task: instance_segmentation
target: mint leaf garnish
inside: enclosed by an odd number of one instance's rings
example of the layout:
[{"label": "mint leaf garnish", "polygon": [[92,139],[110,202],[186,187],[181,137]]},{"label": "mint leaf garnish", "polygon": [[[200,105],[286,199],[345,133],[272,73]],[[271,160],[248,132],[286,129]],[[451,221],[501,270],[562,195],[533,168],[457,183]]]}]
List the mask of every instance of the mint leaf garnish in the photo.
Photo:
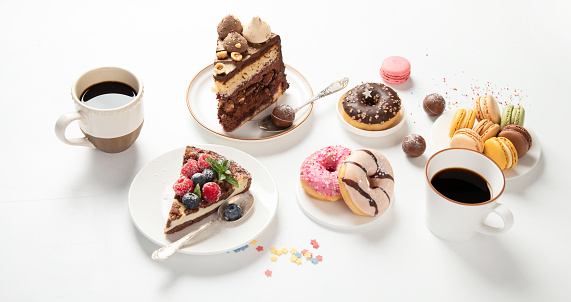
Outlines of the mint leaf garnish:
[{"label": "mint leaf garnish", "polygon": [[229,170],[230,164],[229,160],[227,160],[219,159],[215,160],[210,157],[204,158],[217,173],[220,181],[226,181],[237,188],[239,185],[236,179],[231,176],[231,172]]},{"label": "mint leaf garnish", "polygon": [[194,187],[193,193],[199,197],[200,198],[202,198],[201,193],[201,191],[200,184],[196,184],[195,189]]}]

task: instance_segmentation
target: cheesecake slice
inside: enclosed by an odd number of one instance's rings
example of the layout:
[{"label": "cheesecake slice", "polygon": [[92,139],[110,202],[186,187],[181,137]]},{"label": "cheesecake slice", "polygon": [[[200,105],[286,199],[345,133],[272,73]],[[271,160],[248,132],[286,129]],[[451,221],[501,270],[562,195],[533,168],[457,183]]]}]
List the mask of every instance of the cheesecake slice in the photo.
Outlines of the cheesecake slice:
[{"label": "cheesecake slice", "polygon": [[[175,194],[164,230],[164,234],[171,234],[180,231],[189,226],[202,220],[218,210],[219,206],[228,199],[236,195],[249,190],[251,184],[252,178],[249,172],[232,160],[225,157],[215,152],[195,147],[187,146],[183,157],[182,168],[191,159],[198,162],[201,156],[205,154],[214,160],[229,161],[227,170],[231,173],[229,175],[237,181],[232,184],[227,180],[220,180],[221,176],[217,176],[213,181],[217,184],[220,189],[220,195],[217,201],[211,201],[201,200],[198,207],[194,209],[190,209],[183,204],[181,195]],[[184,177],[182,169],[181,170],[181,177]]]}]

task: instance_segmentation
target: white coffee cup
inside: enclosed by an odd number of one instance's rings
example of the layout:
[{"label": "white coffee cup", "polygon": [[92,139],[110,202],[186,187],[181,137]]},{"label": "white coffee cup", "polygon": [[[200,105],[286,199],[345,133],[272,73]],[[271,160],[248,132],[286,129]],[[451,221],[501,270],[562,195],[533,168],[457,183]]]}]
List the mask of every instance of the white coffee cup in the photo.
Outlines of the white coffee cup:
[{"label": "white coffee cup", "polygon": [[[512,227],[514,220],[512,212],[505,206],[497,202],[498,198],[502,195],[505,187],[505,179],[502,171],[496,163],[481,153],[466,149],[445,149],[435,153],[427,162],[425,169],[425,174],[427,183],[426,190],[426,223],[429,230],[435,235],[443,239],[454,241],[466,241],[471,239],[479,233],[491,235],[504,233]],[[445,196],[435,189],[431,182],[435,174],[443,170],[453,168],[460,168],[469,170],[481,176],[487,182],[491,195],[491,199],[480,203],[466,203],[453,200]],[[503,227],[490,226],[486,220],[491,213],[497,214],[503,222]]]},{"label": "white coffee cup", "polygon": [[[144,119],[142,96],[143,96],[143,84],[132,72],[116,67],[104,67],[91,70],[80,76],[72,85],[71,94],[76,111],[63,114],[56,123],[55,132],[58,138],[63,142],[70,145],[96,148],[109,153],[116,153],[124,151],[130,147],[138,137],[142,127]],[[90,106],[88,102],[84,102],[80,99],[84,91],[92,86],[104,82],[118,82],[129,85],[135,92],[135,96],[127,103],[114,108],[103,109]],[[86,137],[74,138],[66,138],[65,133],[66,129],[72,121],[78,121],[79,127]]]}]

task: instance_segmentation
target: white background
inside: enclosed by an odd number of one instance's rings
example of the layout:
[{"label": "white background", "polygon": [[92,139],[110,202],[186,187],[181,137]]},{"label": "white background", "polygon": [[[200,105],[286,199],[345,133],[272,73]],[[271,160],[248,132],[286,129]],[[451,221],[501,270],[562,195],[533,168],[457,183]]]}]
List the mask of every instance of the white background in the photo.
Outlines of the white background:
[{"label": "white background", "polygon": [[[571,205],[569,201],[567,116],[570,109],[569,89],[571,9],[567,1],[337,1],[312,3],[308,1],[198,1],[23,1],[1,0],[0,5],[0,168],[0,301],[131,301],[216,300],[449,301],[570,301],[569,278],[571,267]],[[270,142],[237,142],[215,136],[201,128],[193,119],[185,104],[186,91],[193,76],[213,61],[218,21],[231,12],[243,20],[254,14],[261,16],[282,37],[284,61],[306,77],[315,93],[337,78],[350,77],[350,88],[362,82],[382,82],[377,70],[385,56],[402,55],[412,62],[411,80],[395,87],[407,108],[406,124],[398,133],[386,138],[360,138],[342,128],[334,110],[338,94],[317,103],[308,121],[291,134]],[[205,143],[226,145],[253,155],[271,172],[277,184],[280,198],[275,220],[257,240],[264,250],[259,253],[253,245],[242,252],[208,256],[175,255],[166,262],[154,262],[149,256],[158,246],[144,237],[132,223],[127,202],[129,185],[138,171],[147,163],[165,152],[188,145]],[[424,164],[433,151],[429,133],[435,119],[426,115],[420,105],[425,95],[436,92],[446,96],[449,110],[470,106],[475,93],[503,91],[498,101],[525,105],[527,125],[539,135],[542,147],[541,160],[531,173],[508,182],[501,201],[513,211],[516,223],[507,234],[496,237],[480,236],[466,243],[448,243],[430,234],[424,223]],[[368,230],[343,232],[330,230],[307,218],[296,203],[295,190],[301,161],[313,151],[335,143],[351,148],[374,147],[389,157],[396,176],[396,200],[389,213]],[[70,94],[71,83],[83,72],[99,66],[119,66],[134,72],[144,81],[145,123],[139,138],[130,149],[117,155],[86,148],[63,145],[54,134],[54,123],[62,113],[73,110]],[[271,262],[270,247],[313,250],[309,241],[316,238],[323,261],[315,266],[305,260],[300,266],[289,262],[289,254]],[[409,132],[424,135],[429,145],[423,157],[406,158],[399,144]],[[269,278],[263,273],[269,268],[274,273]]]}]

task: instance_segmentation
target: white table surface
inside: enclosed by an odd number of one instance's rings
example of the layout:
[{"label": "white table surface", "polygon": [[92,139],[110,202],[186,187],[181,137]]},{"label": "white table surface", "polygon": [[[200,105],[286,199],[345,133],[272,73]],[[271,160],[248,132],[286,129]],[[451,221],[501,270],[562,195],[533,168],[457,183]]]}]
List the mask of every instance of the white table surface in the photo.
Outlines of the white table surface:
[{"label": "white table surface", "polygon": [[[270,2],[201,1],[198,5],[187,1],[0,1],[0,139],[2,143],[0,162],[0,301],[134,301],[213,300],[352,301],[570,301],[571,231],[568,173],[571,169],[566,153],[569,143],[564,122],[571,108],[568,85],[571,67],[570,4],[564,1],[370,1],[326,2],[292,1]],[[257,13],[282,37],[284,61],[305,76],[316,93],[336,78],[350,77],[350,88],[362,82],[381,82],[378,70],[384,57],[401,54],[412,63],[412,77],[406,84],[394,86],[407,108],[406,126],[386,138],[360,138],[342,128],[334,110],[339,94],[317,103],[307,122],[293,134],[268,142],[235,142],[213,135],[196,124],[185,104],[186,90],[193,77],[213,60],[218,20],[230,12],[243,19]],[[280,193],[276,217],[255,245],[241,252],[207,256],[176,254],[166,262],[154,262],[149,255],[158,247],[139,232],[131,220],[127,201],[129,187],[136,173],[149,161],[172,149],[194,144],[221,144],[241,150],[257,158],[273,175]],[[424,225],[424,165],[434,150],[430,142],[430,130],[435,119],[426,115],[420,104],[426,94],[436,92],[446,96],[449,110],[470,105],[475,93],[487,91],[503,95],[501,101],[519,103],[526,107],[526,124],[539,135],[543,152],[535,170],[520,178],[508,181],[501,201],[513,211],[516,223],[508,233],[496,237],[480,236],[466,243],[450,243],[433,236]],[[337,143],[353,149],[367,147],[378,149],[389,158],[396,174],[396,201],[388,213],[371,228],[358,231],[337,231],[323,227],[307,217],[297,205],[295,189],[302,160],[317,149]],[[65,145],[54,136],[54,123],[61,114],[73,109],[69,90],[74,79],[87,70],[102,66],[119,66],[135,72],[144,82],[145,123],[139,138],[129,150],[119,154],[106,154],[97,150]],[[315,265],[305,261],[300,266],[289,262],[289,253],[272,263],[270,248],[311,249],[310,240],[316,238],[323,261]],[[423,157],[406,158],[399,144],[408,133],[422,134],[429,144]]]}]

